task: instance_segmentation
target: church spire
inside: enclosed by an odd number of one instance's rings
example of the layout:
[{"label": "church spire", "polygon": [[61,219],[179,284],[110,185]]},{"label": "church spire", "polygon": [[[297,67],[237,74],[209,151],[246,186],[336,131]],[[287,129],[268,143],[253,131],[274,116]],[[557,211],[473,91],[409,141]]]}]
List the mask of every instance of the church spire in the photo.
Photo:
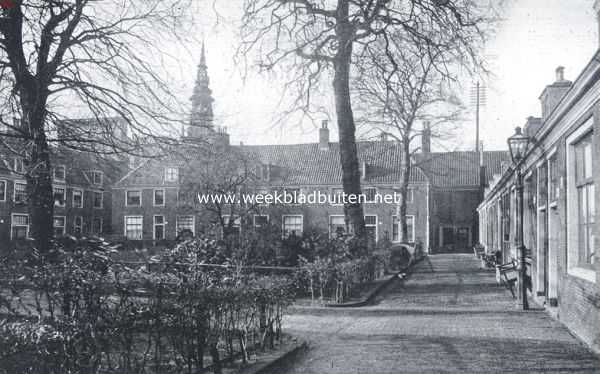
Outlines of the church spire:
[{"label": "church spire", "polygon": [[212,92],[209,86],[209,80],[206,62],[205,46],[203,41],[202,46],[200,61],[198,66],[196,79],[193,93],[190,99],[192,107],[190,122],[187,133],[187,137],[204,138],[214,133],[213,122],[213,113],[212,104],[214,100],[212,96]]}]

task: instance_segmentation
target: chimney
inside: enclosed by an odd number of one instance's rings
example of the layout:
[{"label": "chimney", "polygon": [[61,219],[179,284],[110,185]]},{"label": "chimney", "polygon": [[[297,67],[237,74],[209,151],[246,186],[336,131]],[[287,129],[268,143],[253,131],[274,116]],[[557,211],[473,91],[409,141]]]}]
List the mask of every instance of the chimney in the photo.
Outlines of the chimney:
[{"label": "chimney", "polygon": [[319,149],[324,151],[329,150],[329,135],[328,124],[328,120],[323,120],[321,126],[319,130]]},{"label": "chimney", "polygon": [[530,116],[529,118],[528,116],[526,123],[523,128],[523,131],[525,135],[529,137],[533,137],[541,127],[542,123],[542,119],[538,117],[536,117]]},{"label": "chimney", "polygon": [[564,79],[564,67],[560,66],[556,68],[556,81],[552,84],[547,86],[542,93],[540,97],[542,108],[542,116],[541,121],[544,123],[560,102],[573,83]]},{"label": "chimney", "polygon": [[427,121],[423,124],[423,128],[421,138],[422,144],[421,149],[422,153],[430,153],[431,151],[431,134],[430,123],[431,122]]}]

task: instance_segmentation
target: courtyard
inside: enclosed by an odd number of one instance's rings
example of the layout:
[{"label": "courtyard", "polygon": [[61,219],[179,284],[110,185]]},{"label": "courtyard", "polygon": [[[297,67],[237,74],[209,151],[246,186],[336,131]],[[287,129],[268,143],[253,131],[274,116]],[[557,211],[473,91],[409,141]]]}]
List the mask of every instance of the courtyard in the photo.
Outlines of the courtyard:
[{"label": "courtyard", "polygon": [[371,307],[345,309],[301,308],[292,309],[284,322],[284,328],[295,335],[305,337],[310,343],[310,349],[287,369],[289,373],[553,373],[600,373],[600,359],[558,322],[551,318],[541,307],[534,305],[530,311],[519,311],[508,290],[496,284],[494,271],[480,269],[478,261],[470,254],[431,255],[416,266],[413,273],[405,280],[396,279]]}]

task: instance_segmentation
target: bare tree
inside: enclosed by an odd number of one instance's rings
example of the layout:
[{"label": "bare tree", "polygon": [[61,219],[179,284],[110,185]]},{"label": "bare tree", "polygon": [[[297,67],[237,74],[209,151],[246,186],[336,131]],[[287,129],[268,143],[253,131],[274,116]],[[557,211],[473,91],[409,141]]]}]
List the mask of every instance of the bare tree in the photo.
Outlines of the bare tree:
[{"label": "bare tree", "polygon": [[[354,94],[359,97],[358,103],[360,123],[367,133],[372,132],[393,138],[402,148],[402,177],[400,187],[401,198],[397,214],[401,227],[399,231],[401,241],[406,240],[408,232],[406,217],[408,187],[412,169],[421,163],[414,157],[417,152],[429,153],[431,138],[447,139],[464,113],[464,108],[453,92],[456,75],[449,75],[449,70],[439,70],[439,66],[448,66],[453,64],[446,54],[438,52],[433,54],[417,45],[411,45],[399,37],[390,39],[389,45],[381,45],[382,53],[373,48],[369,52],[361,57],[358,70],[361,78],[356,85]],[[428,150],[414,145],[414,139],[426,137]],[[392,58],[380,58],[386,54]]]},{"label": "bare tree", "polygon": [[[24,153],[29,213],[31,218],[31,233],[39,250],[47,252],[52,234],[53,203],[51,154],[54,144],[79,150],[96,152],[100,154],[134,152],[148,139],[165,140],[160,131],[171,127],[176,100],[166,83],[168,79],[160,74],[160,57],[167,58],[157,47],[177,33],[191,0],[112,0],[100,2],[91,0],[14,0],[5,3],[0,20],[0,93],[3,123],[6,129],[0,138],[7,148]],[[90,122],[66,120],[78,112],[95,120]],[[128,136],[114,136],[118,123],[124,123],[128,129]]]},{"label": "bare tree", "polygon": [[[361,189],[359,167],[356,145],[356,133],[351,97],[352,73],[358,57],[367,52],[373,43],[389,45],[391,39],[400,36],[408,43],[419,46],[430,54],[434,54],[441,50],[448,52],[448,45],[453,45],[452,53],[463,55],[465,60],[476,62],[478,41],[484,36],[482,25],[488,22],[484,12],[474,0],[414,0],[404,1],[378,0],[244,0],[244,11],[241,29],[243,42],[240,51],[240,55],[249,56],[251,51],[258,51],[261,57],[259,65],[268,71],[282,64],[294,67],[285,74],[291,77],[289,84],[295,85],[297,92],[296,104],[306,112],[310,111],[312,94],[329,71],[333,73],[331,80],[333,87],[340,145],[340,154],[343,176],[343,187],[346,194],[359,194]],[[347,203],[345,208],[353,233],[359,237],[365,237],[363,210],[359,203]]]},{"label": "bare tree", "polygon": [[196,215],[204,218],[205,224],[216,225],[229,245],[240,239],[236,238],[235,231],[241,229],[242,224],[255,213],[259,212],[259,204],[253,201],[247,201],[241,196],[257,192],[260,173],[260,164],[241,149],[217,143],[212,145],[198,145],[188,149],[193,158],[182,156],[183,168],[183,175],[180,190],[180,202]]}]

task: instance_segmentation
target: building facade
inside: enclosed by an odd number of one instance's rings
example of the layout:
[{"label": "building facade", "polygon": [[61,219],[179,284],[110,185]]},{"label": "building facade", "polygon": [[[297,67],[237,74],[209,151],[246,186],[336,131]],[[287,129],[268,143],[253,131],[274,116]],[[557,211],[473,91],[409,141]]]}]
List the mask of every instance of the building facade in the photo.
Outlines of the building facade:
[{"label": "building facade", "polygon": [[[600,53],[597,52],[589,63],[574,82],[565,80],[562,66],[556,69],[556,81],[545,88],[540,97],[542,118],[529,117],[524,127],[524,133],[533,140],[522,166],[524,181],[524,240],[531,267],[532,286],[530,295],[567,325],[572,331],[596,349],[600,349],[600,308],[597,301],[600,297],[600,263],[596,253],[600,247],[600,241],[595,239],[599,232],[597,219],[599,192],[595,187],[600,177],[600,94]],[[511,168],[495,179],[486,191],[484,200],[478,209],[482,242],[488,252],[501,251],[504,262],[515,258],[516,207],[515,171]],[[600,2],[596,1],[596,11],[600,10]]]}]

